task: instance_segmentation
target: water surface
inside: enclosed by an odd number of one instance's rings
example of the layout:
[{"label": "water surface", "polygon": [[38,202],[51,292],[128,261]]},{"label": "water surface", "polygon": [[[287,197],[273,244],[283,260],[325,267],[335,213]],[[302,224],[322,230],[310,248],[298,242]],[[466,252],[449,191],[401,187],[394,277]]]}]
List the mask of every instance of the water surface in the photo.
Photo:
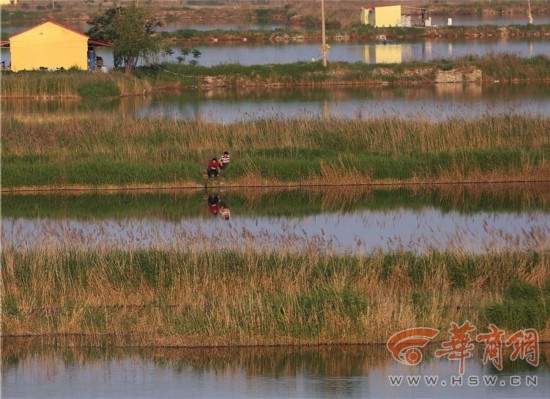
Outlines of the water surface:
[{"label": "water surface", "polygon": [[[479,348],[473,358],[466,361],[464,376],[460,379],[455,361],[428,357],[418,366],[404,366],[394,361],[384,347],[372,346],[327,347],[304,349],[277,348],[273,349],[155,349],[58,347],[44,346],[38,348],[15,346],[3,351],[2,393],[8,398],[71,398],[110,397],[125,398],[176,397],[289,398],[313,398],[422,397],[546,398],[550,393],[550,380],[545,346],[541,352],[541,364],[537,367],[529,367],[524,360],[506,361],[504,370],[500,372],[482,362]],[[424,380],[416,386],[407,383],[406,377],[437,377],[437,385],[427,385]],[[389,376],[405,378],[399,386],[392,386]],[[467,383],[473,376],[481,381],[476,387]],[[450,386],[452,381],[462,381],[461,386]]]},{"label": "water surface", "polygon": [[326,89],[285,88],[281,89],[246,88],[227,90],[222,89],[177,91],[108,101],[26,100],[2,100],[2,111],[5,116],[23,117],[29,115],[39,115],[43,118],[56,117],[60,114],[86,117],[90,112],[112,113],[118,115],[145,118],[165,118],[226,123],[267,118],[342,118],[365,119],[376,117],[397,117],[435,121],[456,117],[469,119],[487,116],[517,114],[547,117],[550,113],[550,84],[495,84],[491,85],[469,84],[441,84],[428,87],[341,87]]},{"label": "water surface", "polygon": [[[544,185],[536,189],[526,185],[509,189],[524,189],[517,194],[506,190],[481,194],[483,201],[462,190],[465,199],[457,204],[455,198],[461,191],[450,192],[399,190],[383,190],[379,193],[357,190],[328,195],[297,191],[279,193],[247,194],[221,189],[210,191],[209,195],[217,195],[230,209],[231,215],[228,220],[211,213],[203,192],[155,197],[150,195],[112,196],[67,196],[62,200],[45,196],[23,197],[23,202],[16,196],[7,196],[3,203],[2,244],[22,249],[41,247],[70,248],[140,248],[237,249],[245,247],[257,250],[302,252],[311,250],[326,253],[368,254],[377,251],[406,251],[421,253],[433,250],[481,253],[509,250],[545,250],[550,248],[550,215]],[[117,211],[105,214],[97,206],[103,203]],[[210,240],[222,230],[224,240]],[[499,198],[514,198],[502,203]]]}]

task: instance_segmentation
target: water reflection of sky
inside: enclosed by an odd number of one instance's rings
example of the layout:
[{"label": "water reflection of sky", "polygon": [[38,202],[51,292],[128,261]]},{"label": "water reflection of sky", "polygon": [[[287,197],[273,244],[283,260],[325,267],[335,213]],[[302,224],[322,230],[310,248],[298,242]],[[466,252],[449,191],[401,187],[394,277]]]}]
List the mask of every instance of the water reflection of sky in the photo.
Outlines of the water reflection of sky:
[{"label": "water reflection of sky", "polygon": [[[171,354],[165,350],[163,362],[156,362],[150,358],[135,356],[130,348],[116,357],[97,354],[90,358],[81,354],[70,361],[52,350],[19,361],[2,372],[2,392],[9,398],[41,398],[45,397],[68,398],[103,397],[132,398],[174,397],[275,398],[422,398],[476,397],[491,398],[546,398],[550,392],[547,365],[541,364],[538,368],[510,367],[499,373],[482,364],[481,359],[466,359],[463,380],[458,379],[457,362],[445,359],[425,359],[418,367],[402,366],[382,353],[374,357],[365,347],[355,347],[355,356],[341,355],[337,347],[321,357],[308,354],[293,353],[265,355],[255,358],[242,352],[250,352],[254,349],[243,349],[232,356],[226,355],[222,361],[208,360],[208,352],[200,352],[206,361],[197,367],[196,362],[187,358],[192,352]],[[423,379],[416,388],[404,383],[398,387],[390,386],[389,375],[404,376],[437,377],[437,384],[429,387]],[[473,376],[481,381],[476,387],[467,384]],[[511,376],[519,378],[520,386],[511,386]],[[497,376],[494,387],[485,377]],[[451,386],[451,379],[462,382],[461,386]]]},{"label": "water reflection of sky", "polygon": [[265,118],[356,118],[365,119],[375,117],[398,117],[415,119],[422,118],[435,121],[454,117],[475,118],[491,115],[506,115],[515,114],[539,116],[550,115],[550,96],[533,98],[518,91],[515,96],[483,94],[483,88],[479,85],[464,86],[460,85],[442,85],[423,93],[423,89],[418,89],[417,95],[403,95],[387,90],[386,97],[380,89],[372,89],[373,95],[360,98],[353,97],[317,99],[301,96],[283,101],[279,101],[275,92],[271,99],[262,99],[246,98],[232,100],[216,99],[170,101],[157,98],[141,104],[137,103],[133,111],[138,117],[169,118],[188,120],[201,120],[222,123],[230,123],[241,120],[255,120]]},{"label": "water reflection of sky", "polygon": [[[521,39],[474,40],[452,41],[445,40],[431,41],[418,40],[397,43],[400,55],[398,59],[376,61],[369,55],[390,48],[372,43],[330,43],[329,61],[358,62],[372,63],[426,61],[437,59],[454,59],[469,55],[482,56],[489,53],[512,53],[524,57],[550,54],[550,41],[541,39]],[[200,66],[209,66],[234,63],[244,65],[283,64],[281,63],[307,62],[320,57],[319,43],[293,43],[291,44],[256,45],[251,44],[208,46],[199,46],[195,47],[203,53],[198,61]],[[108,48],[98,48],[97,53],[103,57],[106,66],[112,66],[112,50]],[[174,47],[174,54],[170,57],[158,59],[162,61],[177,63],[176,57],[180,55],[180,48]]]},{"label": "water reflection of sky", "polygon": [[[22,248],[37,246],[63,246],[88,248],[101,247],[146,248],[151,246],[202,249],[208,244],[209,248],[220,249],[252,248],[278,251],[283,250],[299,252],[305,249],[329,252],[361,254],[379,250],[386,251],[403,250],[422,252],[432,249],[465,251],[479,253],[496,250],[515,249],[523,250],[548,248],[550,244],[550,214],[536,212],[516,214],[483,212],[473,215],[466,215],[453,212],[443,213],[430,207],[420,211],[398,210],[389,212],[361,211],[349,213],[330,213],[298,218],[248,217],[238,217],[238,210],[233,210],[232,217],[228,222],[219,217],[182,219],[178,222],[153,219],[134,219],[95,221],[13,218],[4,218],[2,225],[2,240],[4,245],[12,245]],[[214,241],[210,237],[222,237]]]},{"label": "water reflection of sky", "polygon": [[[363,43],[345,43],[331,42],[328,57],[329,61],[376,63],[394,63],[418,61],[430,61],[436,59],[454,59],[470,55],[481,56],[491,53],[501,54],[506,53],[516,54],[522,57],[530,57],[550,54],[550,41],[542,39],[513,38],[488,40],[476,39],[456,41],[441,40],[427,41],[420,40],[399,42],[395,45],[377,45],[373,42]],[[206,46],[202,45],[196,47],[202,54],[198,61],[200,65],[208,67],[223,64],[259,65],[301,62],[308,62],[320,59],[319,43],[289,43],[285,44],[255,45],[251,44]],[[100,47],[96,49],[97,55],[103,58],[105,66],[113,67],[112,47]],[[153,60],[159,62],[177,63],[177,57],[180,56],[181,47],[173,47],[174,54]],[[9,50],[4,47],[1,51],[1,57],[8,65],[11,61]],[[385,54],[390,48],[392,53],[390,58]]]},{"label": "water reflection of sky", "polygon": [[341,118],[366,119],[374,117],[393,117],[397,115],[404,118],[438,121],[448,118],[459,117],[468,119],[492,115],[505,115],[514,114],[540,116],[550,115],[550,85],[514,85],[443,84],[430,87],[376,87],[316,89],[286,89],[227,91],[206,90],[200,91],[187,91],[135,98],[126,98],[110,103],[97,103],[66,101],[2,100],[3,115],[77,113],[82,110],[88,112],[98,108],[102,111],[145,118],[166,118],[182,120],[199,120],[225,123],[266,118]]}]

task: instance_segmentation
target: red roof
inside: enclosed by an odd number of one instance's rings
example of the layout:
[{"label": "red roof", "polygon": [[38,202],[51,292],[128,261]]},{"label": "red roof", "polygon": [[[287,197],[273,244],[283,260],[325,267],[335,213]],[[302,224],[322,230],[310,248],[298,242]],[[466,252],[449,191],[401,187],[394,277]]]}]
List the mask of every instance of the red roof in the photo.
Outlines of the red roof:
[{"label": "red roof", "polygon": [[364,8],[370,9],[377,8],[392,7],[396,5],[391,5],[385,4],[383,5],[371,5]]},{"label": "red roof", "polygon": [[51,23],[58,26],[62,28],[70,31],[83,36],[88,37],[88,36],[81,32],[75,29],[69,27],[56,21],[52,20],[46,20],[46,21],[26,29],[20,32],[14,34],[10,36],[10,39],[21,34],[36,28],[47,23]]},{"label": "red roof", "polygon": [[112,44],[99,41],[89,39],[88,42],[88,44],[92,44],[95,45],[108,47],[112,46]]}]

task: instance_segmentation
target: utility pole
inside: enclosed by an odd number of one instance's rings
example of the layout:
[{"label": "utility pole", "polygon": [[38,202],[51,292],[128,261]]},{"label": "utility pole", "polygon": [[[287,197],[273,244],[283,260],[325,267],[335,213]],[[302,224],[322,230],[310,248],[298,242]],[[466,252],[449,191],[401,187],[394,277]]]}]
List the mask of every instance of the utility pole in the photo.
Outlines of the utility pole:
[{"label": "utility pole", "polygon": [[322,29],[322,41],[321,50],[323,62],[323,66],[326,67],[327,65],[327,47],[326,42],[325,21],[324,0],[321,0],[321,9]]},{"label": "utility pole", "polygon": [[528,0],[528,18],[529,24],[533,24],[533,19],[532,15],[531,10],[530,0]]}]

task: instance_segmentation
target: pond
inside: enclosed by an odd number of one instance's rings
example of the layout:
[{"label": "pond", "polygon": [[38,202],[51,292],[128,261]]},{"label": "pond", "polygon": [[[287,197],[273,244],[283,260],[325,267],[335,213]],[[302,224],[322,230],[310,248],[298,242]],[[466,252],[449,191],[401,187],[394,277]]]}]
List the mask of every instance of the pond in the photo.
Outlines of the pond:
[{"label": "pond", "polygon": [[[507,38],[503,39],[480,39],[458,40],[441,39],[437,40],[405,40],[390,44],[377,44],[373,42],[357,43],[331,42],[328,57],[328,61],[339,62],[381,64],[420,61],[429,61],[437,59],[454,59],[470,55],[481,56],[491,53],[499,54],[508,53],[516,54],[522,57],[530,57],[550,54],[550,40],[539,38]],[[239,44],[225,44],[201,45],[194,47],[203,53],[198,60],[199,65],[208,67],[223,64],[258,65],[319,61],[321,55],[319,43],[291,43],[261,44],[241,43]],[[98,47],[95,53],[103,58],[105,66],[110,68],[114,67],[112,48],[106,47]],[[157,57],[153,62],[177,63],[182,47],[174,46],[172,56]],[[11,62],[9,48],[2,48],[1,53],[1,58],[8,66]]]},{"label": "pond", "polygon": [[365,119],[377,117],[397,117],[435,121],[451,118],[462,118],[469,119],[487,116],[518,114],[544,117],[550,114],[550,84],[483,85],[473,84],[440,84],[426,87],[340,87],[307,89],[301,88],[268,89],[254,88],[195,90],[176,91],[109,101],[39,100],[2,100],[1,104],[4,117],[25,117],[29,115],[39,115],[43,118],[56,117],[60,114],[85,117],[96,112],[143,118],[164,118],[227,123],[268,118],[282,119],[295,118],[338,118]]},{"label": "pond", "polygon": [[[3,196],[2,244],[21,249],[39,247],[68,248],[144,248],[235,249],[244,247],[261,251],[274,251],[364,254],[376,252],[410,251],[417,254],[435,250],[480,253],[508,250],[540,250],[550,248],[550,213],[546,202],[550,186],[545,183],[535,187],[528,185],[494,187],[495,192],[474,187],[458,187],[427,189],[334,188],[330,191],[284,190],[280,191],[236,190],[217,188],[207,191],[180,191],[144,194],[122,193],[107,195],[32,195],[28,196],[8,195]],[[207,200],[208,195],[215,196],[230,209],[230,218],[211,213]],[[223,240],[210,240],[220,231],[224,231]],[[456,204],[454,196],[462,196],[463,200]]]},{"label": "pond", "polygon": [[30,340],[3,342],[2,359],[2,394],[10,398],[72,398],[105,397],[130,398],[175,397],[181,398],[210,397],[256,398],[261,397],[286,398],[360,398],[373,397],[404,398],[419,397],[547,398],[550,393],[548,362],[549,350],[548,345],[541,344],[540,365],[532,367],[524,360],[506,361],[501,372],[482,361],[483,351],[481,347],[476,347],[472,358],[465,360],[465,375],[459,375],[456,361],[429,356],[436,348],[424,349],[426,357],[418,366],[400,365],[384,346],[350,346],[299,348],[183,349],[171,348],[127,348],[80,346],[76,342],[45,344],[38,344]]},{"label": "pond", "polygon": [[[538,38],[511,38],[507,39],[433,40],[405,40],[390,44],[329,42],[330,48],[327,60],[335,62],[359,62],[371,64],[379,64],[421,61],[431,61],[437,59],[455,59],[470,55],[481,56],[491,53],[499,54],[510,53],[525,57],[550,54],[550,41]],[[257,65],[262,64],[281,64],[299,62],[319,61],[321,55],[319,43],[282,43],[269,45],[239,44],[206,46],[202,45],[195,47],[202,53],[198,64],[206,67],[222,64]],[[100,48],[97,53],[102,56],[108,66],[112,66],[112,57],[110,48]],[[170,62],[177,63],[176,57],[180,55],[179,47],[173,47],[174,55],[160,60]]]}]

